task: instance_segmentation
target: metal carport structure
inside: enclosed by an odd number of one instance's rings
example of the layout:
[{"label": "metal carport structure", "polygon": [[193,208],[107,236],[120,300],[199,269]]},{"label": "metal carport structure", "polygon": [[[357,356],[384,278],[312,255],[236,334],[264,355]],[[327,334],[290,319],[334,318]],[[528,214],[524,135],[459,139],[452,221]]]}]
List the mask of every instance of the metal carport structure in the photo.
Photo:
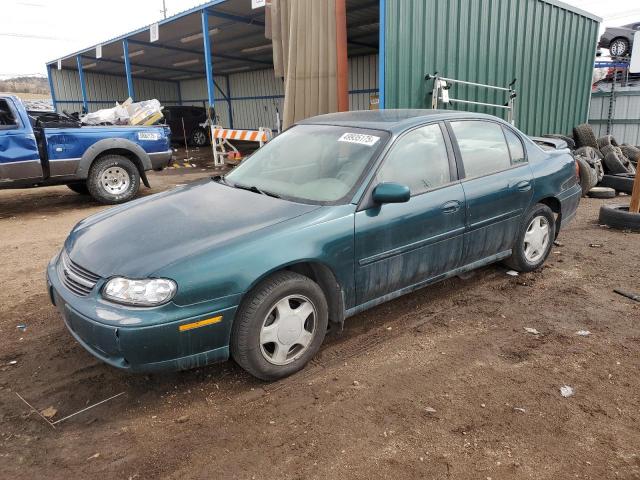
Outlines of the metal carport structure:
[{"label": "metal carport structure", "polygon": [[[272,126],[276,108],[282,109],[284,94],[283,81],[274,76],[271,41],[265,38],[265,8],[251,9],[251,0],[213,0],[148,26],[49,62],[47,67],[55,110],[92,111],[111,106],[130,97],[136,101],[155,98],[165,105],[214,105],[221,124],[234,128],[255,128],[259,126]],[[350,78],[350,102],[352,108],[368,108],[370,95],[378,92],[378,52],[380,0],[347,0],[348,46]]]}]

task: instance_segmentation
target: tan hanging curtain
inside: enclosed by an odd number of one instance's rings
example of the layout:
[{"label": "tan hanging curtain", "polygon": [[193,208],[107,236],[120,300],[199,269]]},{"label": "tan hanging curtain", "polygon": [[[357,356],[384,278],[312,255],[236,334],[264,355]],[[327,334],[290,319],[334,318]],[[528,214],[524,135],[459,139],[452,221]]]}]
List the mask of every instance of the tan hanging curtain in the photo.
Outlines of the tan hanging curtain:
[{"label": "tan hanging curtain", "polygon": [[286,128],[297,121],[315,115],[348,109],[346,38],[346,16],[344,0],[272,0],[269,22],[266,35],[272,39],[273,47],[274,70],[276,75],[285,78],[285,97],[282,127]]}]

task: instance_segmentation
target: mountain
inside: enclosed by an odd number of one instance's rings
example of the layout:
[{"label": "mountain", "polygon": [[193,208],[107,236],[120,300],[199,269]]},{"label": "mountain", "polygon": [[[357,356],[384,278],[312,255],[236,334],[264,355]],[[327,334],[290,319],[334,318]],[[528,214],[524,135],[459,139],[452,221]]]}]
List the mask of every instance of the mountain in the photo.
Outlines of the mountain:
[{"label": "mountain", "polygon": [[0,92],[23,93],[42,94],[49,95],[50,93],[49,86],[47,78],[40,75],[22,75],[20,76],[16,76],[9,78],[3,78],[0,75]]}]

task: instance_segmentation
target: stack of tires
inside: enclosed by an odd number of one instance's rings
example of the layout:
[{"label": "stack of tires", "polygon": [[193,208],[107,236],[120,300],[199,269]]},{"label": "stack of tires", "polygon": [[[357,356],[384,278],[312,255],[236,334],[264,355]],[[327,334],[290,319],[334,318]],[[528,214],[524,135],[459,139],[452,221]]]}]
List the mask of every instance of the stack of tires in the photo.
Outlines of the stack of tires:
[{"label": "stack of tires", "polygon": [[[574,156],[579,167],[580,179],[583,195],[598,198],[614,198],[620,193],[631,194],[640,158],[640,146],[634,146],[625,144],[619,145],[613,136],[609,135],[597,138],[592,129],[587,123],[574,127],[572,137],[557,135],[545,135],[554,138],[560,138],[566,141]],[[631,213],[628,205],[606,204],[600,208],[599,223],[614,228],[633,231],[640,231],[640,214]]]},{"label": "stack of tires", "polygon": [[583,195],[598,198],[613,198],[619,193],[631,193],[638,163],[640,159],[640,147],[625,144],[619,145],[613,136],[609,135],[597,138],[589,124],[582,124],[573,128],[573,137],[553,134],[544,136],[565,140],[572,151],[580,169],[580,179]]}]

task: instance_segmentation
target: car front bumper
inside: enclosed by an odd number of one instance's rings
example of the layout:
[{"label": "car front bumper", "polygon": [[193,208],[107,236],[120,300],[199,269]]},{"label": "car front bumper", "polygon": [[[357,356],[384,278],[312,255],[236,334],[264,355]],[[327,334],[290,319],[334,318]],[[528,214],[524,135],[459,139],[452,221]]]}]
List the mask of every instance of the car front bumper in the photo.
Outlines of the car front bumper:
[{"label": "car front bumper", "polygon": [[[56,306],[72,336],[91,354],[108,364],[118,368],[134,372],[143,372],[183,370],[199,367],[228,359],[231,326],[237,307],[228,305],[230,299],[189,307],[180,307],[172,304],[148,309],[136,309],[116,305],[101,299],[99,292],[105,282],[99,282],[88,297],[80,297],[73,293],[61,282],[57,257],[50,262],[47,271],[48,288],[52,303]],[[203,326],[184,330],[185,325],[196,324],[202,322]],[[214,323],[206,320],[222,317]]]}]

